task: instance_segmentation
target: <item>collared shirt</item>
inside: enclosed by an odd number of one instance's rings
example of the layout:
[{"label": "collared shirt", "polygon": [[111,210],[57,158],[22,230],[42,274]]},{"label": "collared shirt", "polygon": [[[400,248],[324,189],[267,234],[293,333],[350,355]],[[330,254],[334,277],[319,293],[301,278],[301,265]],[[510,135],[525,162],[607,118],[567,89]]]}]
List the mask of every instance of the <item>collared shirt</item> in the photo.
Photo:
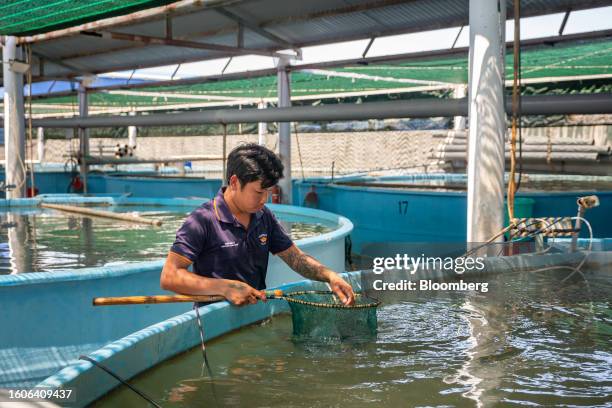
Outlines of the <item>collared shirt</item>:
[{"label": "collared shirt", "polygon": [[214,199],[203,204],[191,213],[177,232],[175,241],[170,250],[193,262],[193,272],[204,277],[229,279],[242,281],[259,290],[266,289],[265,282],[269,253],[276,254],[289,248],[293,243],[272,212],[266,207],[252,215],[247,230],[232,214],[223,196],[225,188],[221,188]]}]

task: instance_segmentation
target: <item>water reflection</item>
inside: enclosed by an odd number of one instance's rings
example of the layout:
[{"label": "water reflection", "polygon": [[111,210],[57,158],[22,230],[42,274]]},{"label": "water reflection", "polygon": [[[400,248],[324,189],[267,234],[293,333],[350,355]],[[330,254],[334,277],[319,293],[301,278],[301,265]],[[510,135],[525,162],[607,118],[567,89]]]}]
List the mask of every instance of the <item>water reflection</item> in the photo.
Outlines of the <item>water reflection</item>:
[{"label": "water reflection", "polygon": [[461,308],[470,331],[470,349],[466,351],[466,360],[457,373],[444,379],[450,384],[455,383],[470,387],[462,396],[474,400],[477,406],[493,406],[510,403],[522,405],[543,404],[547,405],[585,403],[592,406],[604,403],[612,390],[609,382],[612,372],[612,351],[609,340],[612,329],[611,309],[609,301],[612,288],[610,277],[605,271],[585,271],[581,274],[574,274],[570,271],[559,270],[534,273],[526,272],[492,279],[491,286],[496,288],[490,296],[468,295]]},{"label": "water reflection", "polygon": [[28,232],[28,220],[26,216],[15,214],[7,214],[6,220],[3,224],[2,228],[6,228],[8,249],[7,257],[11,272],[12,273],[17,273],[17,271],[30,270],[32,262],[31,252],[27,250]]}]

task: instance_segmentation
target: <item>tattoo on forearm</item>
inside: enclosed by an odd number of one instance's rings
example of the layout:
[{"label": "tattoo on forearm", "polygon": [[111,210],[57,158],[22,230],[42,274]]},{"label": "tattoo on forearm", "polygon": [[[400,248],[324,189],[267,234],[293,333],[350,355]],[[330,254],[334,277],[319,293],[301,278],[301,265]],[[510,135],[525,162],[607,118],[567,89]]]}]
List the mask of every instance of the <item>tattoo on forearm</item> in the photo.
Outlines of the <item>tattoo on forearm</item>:
[{"label": "tattoo on forearm", "polygon": [[325,272],[326,268],[315,259],[315,258],[296,249],[290,249],[287,254],[283,254],[282,258],[292,269],[308,279],[323,281],[325,281],[327,277]]},{"label": "tattoo on forearm", "polygon": [[234,283],[232,282],[228,284],[229,287],[233,289],[240,290],[238,291],[242,291],[246,288],[242,285],[237,283]]}]

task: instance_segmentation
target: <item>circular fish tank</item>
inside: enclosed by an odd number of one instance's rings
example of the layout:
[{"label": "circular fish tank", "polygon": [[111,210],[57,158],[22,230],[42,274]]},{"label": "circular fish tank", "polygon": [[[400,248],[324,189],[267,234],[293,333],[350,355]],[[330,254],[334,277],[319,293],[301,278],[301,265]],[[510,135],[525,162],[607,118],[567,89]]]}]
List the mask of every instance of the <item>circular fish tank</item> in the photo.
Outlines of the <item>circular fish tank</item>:
[{"label": "circular fish tank", "polygon": [[[612,327],[609,320],[612,283],[609,272],[610,252],[594,255],[582,266],[580,274],[567,270],[565,262],[576,262],[583,258],[583,253],[487,258],[483,272],[461,275],[467,282],[487,282],[487,289],[458,291],[373,291],[372,281],[381,277],[369,271],[348,272],[345,277],[355,289],[376,297],[384,303],[377,310],[378,329],[376,336],[366,341],[295,341],[286,301],[272,300],[243,308],[236,308],[226,304],[212,304],[199,309],[201,318],[192,311],[154,325],[124,338],[90,354],[89,358],[129,380],[131,384],[164,407],[219,406],[244,406],[260,400],[264,406],[402,406],[409,400],[411,405],[461,406],[530,405],[597,406],[606,404],[609,394],[603,385],[608,379],[612,348],[608,339]],[[144,400],[89,361],[80,361],[38,385],[55,389],[75,389],[82,395],[79,405],[105,407],[144,404]],[[283,292],[322,289],[320,282],[307,281],[281,286]],[[203,325],[209,371],[204,365],[197,323],[199,317]],[[390,272],[388,282],[400,282],[411,274]],[[433,281],[451,282],[455,273],[451,272]]]},{"label": "circular fish tank", "polygon": [[[167,294],[160,287],[159,280],[165,257],[174,240],[176,230],[191,211],[202,204],[202,200],[113,197],[83,197],[71,195],[50,195],[32,199],[0,200],[0,218],[3,224],[0,237],[2,243],[0,285],[0,328],[0,387],[31,387],[76,360],[79,355],[98,349],[108,343],[162,320],[184,313],[191,308],[191,304],[137,305],[131,308],[92,308],[92,298],[102,297]],[[345,237],[353,230],[349,219],[323,211],[282,205],[269,205],[299,247],[335,271],[345,271]],[[162,220],[162,225],[158,227],[59,211],[40,207],[44,203],[79,206]],[[266,283],[270,287],[304,279],[277,257],[270,255]]]}]

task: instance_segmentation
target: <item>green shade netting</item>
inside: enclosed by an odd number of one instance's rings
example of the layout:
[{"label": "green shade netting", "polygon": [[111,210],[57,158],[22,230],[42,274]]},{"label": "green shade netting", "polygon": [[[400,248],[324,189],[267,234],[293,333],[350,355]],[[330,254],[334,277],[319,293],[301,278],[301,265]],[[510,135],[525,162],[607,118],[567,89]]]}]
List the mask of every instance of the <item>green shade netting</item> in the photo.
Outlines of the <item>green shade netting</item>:
[{"label": "green shade netting", "polygon": [[0,35],[14,35],[18,36],[39,34],[63,28],[69,27],[110,17],[127,14],[137,11],[162,5],[173,3],[175,0],[47,0],[0,0]]}]

